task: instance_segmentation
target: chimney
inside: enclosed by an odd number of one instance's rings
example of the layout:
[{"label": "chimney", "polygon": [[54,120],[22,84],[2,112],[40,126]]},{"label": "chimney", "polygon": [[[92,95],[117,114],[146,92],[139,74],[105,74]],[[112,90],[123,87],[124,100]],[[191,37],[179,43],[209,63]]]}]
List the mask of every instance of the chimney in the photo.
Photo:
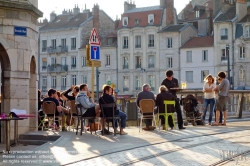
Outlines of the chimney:
[{"label": "chimney", "polygon": [[118,16],[116,16],[116,19],[114,23],[115,26],[114,29],[117,30],[119,25],[120,19],[119,21]]},{"label": "chimney", "polygon": [[229,1],[225,0],[222,0],[222,6],[221,11],[224,12],[228,10],[231,6],[233,4],[233,0],[227,0]]},{"label": "chimney", "polygon": [[166,5],[166,0],[160,0],[160,5],[161,7],[165,7]]},{"label": "chimney", "polygon": [[99,5],[98,4],[94,5],[94,8],[92,9],[93,17],[93,27],[96,28],[97,32],[99,32],[99,27],[100,29],[99,24]]},{"label": "chimney", "polygon": [[48,21],[46,17],[44,20],[43,18],[43,23],[48,23]]},{"label": "chimney", "polygon": [[124,4],[124,12],[125,12],[132,9],[136,8],[135,2],[132,3],[132,0],[129,2],[130,1],[125,1]]},{"label": "chimney", "polygon": [[55,19],[57,15],[53,12],[50,14],[50,22],[54,20]]},{"label": "chimney", "polygon": [[174,0],[166,0],[166,24],[167,26],[174,23]]},{"label": "chimney", "polygon": [[73,15],[75,16],[79,14],[80,13],[80,9],[77,4],[76,6],[75,4],[75,8],[73,8]]},{"label": "chimney", "polygon": [[62,12],[62,14],[68,14],[68,12],[64,9]]},{"label": "chimney", "polygon": [[238,17],[238,21],[240,21],[243,17],[247,15],[247,5],[246,0],[237,0],[236,5],[236,14]]}]

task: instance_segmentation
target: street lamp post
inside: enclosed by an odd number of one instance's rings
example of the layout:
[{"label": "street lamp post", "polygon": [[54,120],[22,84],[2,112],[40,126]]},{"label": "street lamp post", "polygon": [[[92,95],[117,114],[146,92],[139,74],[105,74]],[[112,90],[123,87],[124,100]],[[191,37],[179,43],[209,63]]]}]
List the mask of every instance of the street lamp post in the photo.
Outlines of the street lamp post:
[{"label": "street lamp post", "polygon": [[[230,71],[230,63],[229,50],[230,47],[228,43],[226,46],[227,60],[227,66],[228,70],[227,68],[228,74],[228,79],[231,86],[231,82]],[[230,88],[231,88],[231,87],[230,86]]]}]

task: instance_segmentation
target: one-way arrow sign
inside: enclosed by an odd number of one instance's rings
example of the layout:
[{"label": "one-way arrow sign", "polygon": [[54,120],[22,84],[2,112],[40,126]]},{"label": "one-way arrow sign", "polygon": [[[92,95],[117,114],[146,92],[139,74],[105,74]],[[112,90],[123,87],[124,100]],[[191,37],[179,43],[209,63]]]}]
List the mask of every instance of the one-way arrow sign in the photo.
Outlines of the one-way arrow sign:
[{"label": "one-way arrow sign", "polygon": [[99,45],[100,47],[100,40],[97,32],[95,28],[93,28],[93,29],[90,36],[89,43],[89,44],[94,45]]}]

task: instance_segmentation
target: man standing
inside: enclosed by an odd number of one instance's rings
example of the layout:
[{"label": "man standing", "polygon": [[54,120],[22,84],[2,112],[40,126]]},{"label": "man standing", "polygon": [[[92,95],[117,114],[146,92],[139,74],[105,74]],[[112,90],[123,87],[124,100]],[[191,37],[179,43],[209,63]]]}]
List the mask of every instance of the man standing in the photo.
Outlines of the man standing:
[{"label": "man standing", "polygon": [[[151,92],[150,91],[150,85],[148,84],[144,84],[142,87],[142,91],[138,93],[137,98],[137,106],[140,107],[139,102],[143,99],[150,99],[154,100],[155,103],[155,97],[153,93]],[[144,119],[144,121],[146,125],[146,127],[142,129],[145,130],[153,130],[156,128],[152,126],[152,119]]]},{"label": "man standing", "polygon": [[[161,85],[165,85],[170,93],[171,93],[176,97],[177,97],[176,92],[177,91],[170,88],[177,88],[179,87],[178,82],[178,80],[177,79],[173,77],[173,72],[172,70],[168,70],[167,72],[166,70],[166,78],[162,81]],[[181,129],[185,129],[187,128],[183,127],[183,121],[181,109],[179,104],[176,109],[177,116],[178,120],[178,126],[181,131]],[[179,98],[178,101],[179,103]]]},{"label": "man standing", "polygon": [[[218,80],[220,83],[214,90],[214,91],[218,91],[218,98],[216,104],[216,115],[220,115],[220,111],[223,111],[224,113],[224,123],[220,124],[225,126],[226,124],[227,115],[226,108],[227,99],[229,94],[230,87],[230,83],[229,82],[226,78],[226,76],[225,72],[222,72],[222,71],[218,73]],[[216,116],[216,122],[211,125],[213,126],[218,126],[219,124],[219,116]]]}]

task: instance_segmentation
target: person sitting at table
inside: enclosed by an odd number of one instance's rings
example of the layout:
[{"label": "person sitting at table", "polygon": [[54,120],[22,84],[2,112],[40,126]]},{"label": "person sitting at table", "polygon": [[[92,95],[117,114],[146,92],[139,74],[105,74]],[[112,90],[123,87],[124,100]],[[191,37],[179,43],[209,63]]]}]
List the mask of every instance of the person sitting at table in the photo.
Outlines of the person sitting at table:
[{"label": "person sitting at table", "polygon": [[[156,106],[158,107],[159,111],[159,113],[165,113],[165,109],[164,100],[174,100],[176,104],[175,106],[174,108],[172,105],[167,106],[168,113],[172,113],[175,112],[175,109],[178,108],[176,105],[179,104],[179,103],[176,97],[175,96],[168,92],[167,88],[163,85],[159,87],[159,94],[157,94],[156,99]],[[174,124],[171,116],[168,116],[168,120],[169,126],[171,129],[172,130],[174,126]],[[164,130],[166,130],[165,127],[165,120],[164,116],[160,115],[162,116],[159,116],[162,125]]]},{"label": "person sitting at table", "polygon": [[[63,110],[62,110],[58,100],[57,97],[57,91],[54,89],[49,89],[48,94],[49,97],[48,98],[44,98],[43,101],[44,102],[54,102],[56,106],[55,116],[62,116],[62,131],[67,131],[65,127],[65,120]],[[56,130],[60,129],[59,128],[58,118],[56,118],[57,121],[55,122],[57,126],[56,125]],[[49,114],[49,116],[53,116],[53,114]]]},{"label": "person sitting at table", "polygon": [[[99,99],[99,105],[101,106],[103,104],[108,104],[115,103],[114,97],[113,94],[113,90],[111,86],[107,85],[105,86],[104,86],[103,90],[103,94]],[[123,112],[117,109],[117,105],[115,108],[115,111],[116,115],[120,117],[121,119],[121,127],[119,132],[118,129],[118,122],[116,119],[115,124],[114,126],[113,124],[114,128],[114,132],[117,134],[125,135],[128,133],[124,132],[124,128],[126,127],[126,119],[127,115]],[[105,111],[105,112],[109,112],[112,113],[112,108],[108,109],[108,107]],[[109,117],[113,115],[111,114],[107,116],[109,116]],[[102,118],[102,114],[101,112],[101,116]]]}]

